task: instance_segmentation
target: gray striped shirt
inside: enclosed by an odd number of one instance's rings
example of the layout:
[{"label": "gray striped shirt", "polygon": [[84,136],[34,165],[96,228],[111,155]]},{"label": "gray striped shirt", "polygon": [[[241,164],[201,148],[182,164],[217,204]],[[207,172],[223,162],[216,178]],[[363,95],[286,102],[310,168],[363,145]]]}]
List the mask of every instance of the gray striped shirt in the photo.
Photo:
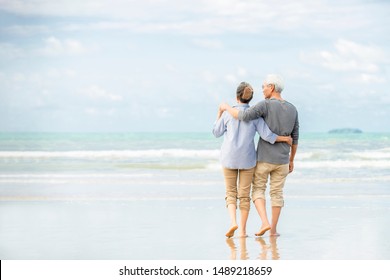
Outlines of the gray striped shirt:
[{"label": "gray striped shirt", "polygon": [[[294,105],[284,100],[280,100],[272,98],[261,101],[247,110],[239,112],[238,117],[239,120],[248,121],[263,117],[270,130],[281,136],[291,136],[293,139],[293,144],[298,144],[299,132],[299,127],[298,112]],[[289,163],[290,146],[284,142],[278,142],[272,145],[273,144],[268,143],[260,138],[259,141],[257,151],[257,161],[275,164],[285,164]]]}]

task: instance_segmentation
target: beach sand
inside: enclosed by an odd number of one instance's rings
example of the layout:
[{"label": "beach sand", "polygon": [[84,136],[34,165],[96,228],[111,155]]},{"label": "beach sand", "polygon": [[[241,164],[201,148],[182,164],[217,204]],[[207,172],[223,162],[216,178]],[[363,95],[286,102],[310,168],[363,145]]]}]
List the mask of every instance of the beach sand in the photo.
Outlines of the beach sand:
[{"label": "beach sand", "polygon": [[131,260],[218,260],[241,259],[320,260],[377,260],[390,259],[390,242],[388,238],[390,227],[389,209],[390,201],[386,186],[364,182],[340,182],[307,184],[303,186],[292,181],[286,184],[286,203],[281,216],[278,230],[282,236],[272,239],[268,232],[262,237],[255,237],[254,233],[260,228],[260,222],[254,207],[252,207],[247,226],[248,237],[227,239],[224,235],[230,223],[224,201],[224,189],[219,185],[200,185],[191,184],[158,186],[145,184],[141,188],[124,184],[68,185],[29,185],[10,188],[2,186],[0,206],[0,259],[7,260],[29,259],[94,260],[126,259]]}]

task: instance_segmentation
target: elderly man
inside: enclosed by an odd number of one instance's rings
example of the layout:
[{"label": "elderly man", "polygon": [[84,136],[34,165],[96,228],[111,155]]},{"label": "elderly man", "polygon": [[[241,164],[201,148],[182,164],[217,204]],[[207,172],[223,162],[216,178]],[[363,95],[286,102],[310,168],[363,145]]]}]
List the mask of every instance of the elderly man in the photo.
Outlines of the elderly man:
[{"label": "elderly man", "polygon": [[[272,74],[266,77],[262,86],[263,92],[265,99],[243,112],[231,107],[227,104],[221,104],[220,109],[224,111],[228,111],[233,117],[240,120],[247,121],[263,117],[270,129],[275,133],[282,136],[287,136],[291,135],[293,142],[290,154],[290,146],[286,143],[277,143],[273,145],[268,143],[260,138],[257,150],[257,162],[253,180],[252,199],[262,221],[262,225],[259,231],[254,235],[261,236],[266,232],[270,230],[271,236],[278,236],[277,227],[281,209],[284,205],[283,189],[287,175],[294,170],[294,158],[298,147],[299,127],[298,113],[296,107],[281,97],[281,93],[284,88],[284,83],[280,76]],[[266,204],[265,193],[268,177],[270,177],[270,192],[272,211],[272,221],[270,225],[266,211]]]}]

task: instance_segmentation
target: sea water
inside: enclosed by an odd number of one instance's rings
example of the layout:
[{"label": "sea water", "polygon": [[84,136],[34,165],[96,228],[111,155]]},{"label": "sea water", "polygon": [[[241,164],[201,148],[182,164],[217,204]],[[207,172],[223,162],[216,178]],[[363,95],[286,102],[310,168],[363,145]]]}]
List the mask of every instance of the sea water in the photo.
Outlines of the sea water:
[{"label": "sea water", "polygon": [[[178,171],[184,172],[187,180],[195,180],[201,184],[215,179],[220,180],[219,149],[223,139],[214,137],[209,133],[112,133],[108,134],[34,133],[0,133],[0,184],[27,183],[33,181],[56,182],[82,178],[88,180],[107,178],[129,180],[145,178],[150,182],[162,183],[160,176],[167,180],[175,180]],[[300,138],[298,151],[296,157],[294,179],[303,183],[318,180],[336,180],[388,182],[390,178],[390,134],[381,133],[345,134],[303,133]],[[198,174],[207,175],[199,177]]]},{"label": "sea water", "polygon": [[[229,222],[224,203],[224,186],[218,152],[224,138],[214,138],[211,133],[0,133],[0,259],[228,259],[236,255],[246,255],[250,258],[273,258],[276,252],[265,254],[274,242],[256,239],[250,234],[244,247],[239,240],[225,241],[224,232]],[[287,233],[279,239],[277,256],[282,259],[343,259],[390,258],[390,245],[385,236],[390,228],[388,213],[390,209],[390,133],[337,134],[317,133],[302,133],[295,161],[295,170],[288,177],[285,189],[286,208],[283,212],[280,228]],[[255,232],[261,224],[252,210],[248,224],[248,232]],[[350,239],[348,245],[336,246],[340,239]],[[302,250],[298,250],[303,244],[311,244]],[[355,249],[365,243],[363,250]],[[242,254],[237,251],[248,250]]]}]

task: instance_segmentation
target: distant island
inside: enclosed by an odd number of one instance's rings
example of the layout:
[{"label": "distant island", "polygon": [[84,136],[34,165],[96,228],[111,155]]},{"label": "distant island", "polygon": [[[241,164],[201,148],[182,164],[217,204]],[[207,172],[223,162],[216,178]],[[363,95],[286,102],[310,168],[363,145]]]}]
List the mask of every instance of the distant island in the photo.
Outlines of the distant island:
[{"label": "distant island", "polygon": [[363,131],[359,129],[355,128],[342,128],[340,129],[333,129],[328,132],[328,133],[341,134],[345,134],[349,133],[347,134],[356,133],[362,133]]}]

